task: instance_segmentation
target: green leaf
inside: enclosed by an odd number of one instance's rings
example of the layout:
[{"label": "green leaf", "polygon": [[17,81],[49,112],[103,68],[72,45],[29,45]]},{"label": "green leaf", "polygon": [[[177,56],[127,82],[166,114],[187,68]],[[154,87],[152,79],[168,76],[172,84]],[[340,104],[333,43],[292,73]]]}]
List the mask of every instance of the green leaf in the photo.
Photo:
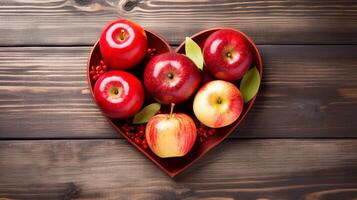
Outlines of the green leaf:
[{"label": "green leaf", "polygon": [[197,43],[190,38],[188,37],[186,37],[185,42],[185,50],[186,56],[190,58],[196,65],[198,68],[202,70],[203,68],[203,63],[204,61],[201,49]]},{"label": "green leaf", "polygon": [[148,122],[150,119],[152,117],[160,110],[161,106],[161,104],[157,103],[153,103],[146,106],[139,112],[135,115],[133,120],[133,124],[142,124]]},{"label": "green leaf", "polygon": [[257,94],[260,84],[260,76],[259,72],[256,67],[254,67],[251,69],[244,75],[240,84],[240,90],[243,96],[244,102],[248,102],[249,101]]}]

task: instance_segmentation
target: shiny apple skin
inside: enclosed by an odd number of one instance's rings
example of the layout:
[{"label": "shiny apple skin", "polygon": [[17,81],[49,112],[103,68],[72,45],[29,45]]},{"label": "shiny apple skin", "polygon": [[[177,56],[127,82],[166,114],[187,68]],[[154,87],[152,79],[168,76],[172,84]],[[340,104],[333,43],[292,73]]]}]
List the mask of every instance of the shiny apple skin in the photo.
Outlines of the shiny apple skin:
[{"label": "shiny apple skin", "polygon": [[146,88],[153,97],[158,101],[165,104],[176,103],[180,103],[186,101],[198,88],[202,79],[200,70],[196,66],[189,58],[181,54],[175,53],[164,53],[166,54],[161,54],[152,58],[147,65],[144,72],[144,84]]},{"label": "shiny apple skin", "polygon": [[181,113],[176,113],[171,116],[168,114],[160,114],[156,115],[150,119],[146,126],[146,138],[148,145],[153,152],[158,156],[162,158],[177,157],[181,157],[185,155],[190,151],[194,144],[197,136],[195,124],[191,117],[185,114]]},{"label": "shiny apple skin", "polygon": [[120,71],[114,70],[108,72],[104,74],[99,78],[95,84],[94,89],[94,94],[96,101],[98,105],[102,110],[105,115],[112,118],[126,118],[130,117],[134,115],[139,111],[143,104],[145,96],[144,95],[144,89],[140,81],[133,75],[124,71]]},{"label": "shiny apple skin", "polygon": [[[119,19],[112,22],[104,29],[100,36],[99,42],[100,46],[100,50],[102,55],[103,60],[110,68],[120,70],[127,70],[132,68],[139,64],[145,56],[147,49],[147,37],[144,29],[139,25],[131,21],[123,19]],[[123,38],[121,41],[120,36],[122,30],[124,33]]]},{"label": "shiny apple skin", "polygon": [[204,44],[203,53],[205,65],[206,67],[211,73],[214,76],[218,79],[229,81],[233,81],[241,79],[242,77],[250,67],[252,64],[253,55],[252,52],[252,48],[248,42],[243,35],[236,31],[232,29],[221,29],[211,34],[207,39]]},{"label": "shiny apple skin", "polygon": [[221,80],[215,80],[207,83],[199,89],[194,99],[193,106],[193,110],[195,115],[200,122],[209,127],[214,128],[220,128],[231,124],[238,119],[242,111],[243,107],[243,99],[241,94],[238,88],[233,84],[229,82]]}]

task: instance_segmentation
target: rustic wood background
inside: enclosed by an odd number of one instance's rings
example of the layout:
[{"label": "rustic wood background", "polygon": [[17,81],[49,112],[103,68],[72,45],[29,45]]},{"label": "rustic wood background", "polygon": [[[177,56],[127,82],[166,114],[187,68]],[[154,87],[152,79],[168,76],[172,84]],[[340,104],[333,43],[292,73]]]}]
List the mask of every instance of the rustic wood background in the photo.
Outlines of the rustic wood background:
[{"label": "rustic wood background", "polygon": [[[82,200],[97,199],[163,199],[206,199],[281,200],[285,199],[324,200],[357,199],[357,1],[307,0],[230,1],[226,0],[159,0],[0,0],[0,199],[78,199]],[[123,139],[112,129],[93,102],[88,90],[85,74],[86,61],[91,47],[106,24],[117,17],[129,18],[160,34],[176,47],[185,37],[205,28],[227,26],[238,28],[253,38],[262,54],[264,65],[264,77],[259,95],[253,108],[237,132],[192,167],[174,179],[168,177]]]}]

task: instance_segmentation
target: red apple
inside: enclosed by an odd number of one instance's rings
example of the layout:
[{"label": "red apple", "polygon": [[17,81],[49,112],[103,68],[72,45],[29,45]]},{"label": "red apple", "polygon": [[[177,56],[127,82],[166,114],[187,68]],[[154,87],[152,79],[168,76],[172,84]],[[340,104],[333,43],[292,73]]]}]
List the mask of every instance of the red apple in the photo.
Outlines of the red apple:
[{"label": "red apple", "polygon": [[239,80],[251,66],[253,57],[252,50],[250,45],[245,38],[241,33],[232,29],[221,29],[211,34],[207,39],[204,44],[203,53],[205,65],[208,70],[218,79],[229,81]]},{"label": "red apple", "polygon": [[147,47],[147,37],[145,31],[142,27],[135,23],[131,21],[123,19],[119,19],[112,22],[105,28],[101,34],[99,41],[100,49],[104,62],[108,65],[113,69],[124,70],[130,69],[136,66],[144,57],[146,53]]},{"label": "red apple", "polygon": [[196,91],[200,84],[201,80],[201,75],[199,70],[193,62],[187,57],[181,54],[175,53],[165,53],[154,57],[150,60],[145,69],[144,74],[144,84],[146,88],[152,95],[159,102],[167,104],[172,103],[180,103],[186,100]]},{"label": "red apple", "polygon": [[105,115],[112,118],[126,118],[130,117],[134,115],[139,111],[143,104],[144,100],[144,90],[142,85],[140,81],[133,75],[127,72],[114,70],[104,74],[99,78],[95,84],[94,89],[94,93],[96,101],[98,105],[102,110]]},{"label": "red apple", "polygon": [[158,156],[162,158],[175,157],[180,157],[186,155],[190,151],[194,144],[197,136],[196,131],[196,127],[194,122],[191,117],[187,115],[182,113],[176,114],[160,114],[156,115],[150,119],[146,126],[146,138],[148,145],[153,152]]},{"label": "red apple", "polygon": [[208,83],[201,87],[197,93],[194,99],[193,106],[193,110],[195,115],[200,122],[209,127],[214,128],[218,128],[226,126],[231,124],[238,119],[242,111],[243,107],[243,99],[241,94],[238,88],[233,84],[229,82],[221,80],[215,80]]}]

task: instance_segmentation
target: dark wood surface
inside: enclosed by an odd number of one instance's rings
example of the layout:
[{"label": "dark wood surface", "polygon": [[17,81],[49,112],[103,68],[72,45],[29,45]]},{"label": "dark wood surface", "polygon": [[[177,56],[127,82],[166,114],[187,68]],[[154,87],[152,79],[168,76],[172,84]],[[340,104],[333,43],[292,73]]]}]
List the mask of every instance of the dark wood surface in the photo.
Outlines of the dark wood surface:
[{"label": "dark wood surface", "polygon": [[[314,200],[357,200],[357,195],[357,25],[357,2],[352,0],[346,1],[310,1],[306,0],[252,1],[205,0],[199,1],[173,0],[0,0],[0,200],[17,199],[78,199],[82,200],[161,199],[207,199],[280,200],[291,199]],[[228,26],[241,29],[255,40],[263,56],[264,70],[262,85],[255,105],[236,133],[178,177],[170,179],[112,129],[93,102],[89,93],[85,77],[86,60],[91,47],[106,24],[117,17],[129,18],[162,35],[172,46],[177,46],[185,37],[205,28],[220,26]]]},{"label": "dark wood surface", "polygon": [[356,172],[357,164],[356,150],[357,140],[321,140],[267,139],[242,139],[226,141],[214,150],[206,155],[202,160],[174,179],[168,177],[142,155],[131,147],[124,140],[72,140],[50,141],[46,140],[38,141],[2,141],[0,147],[0,194],[8,198],[21,199],[128,199],[209,199],[254,199],[301,199],[305,200],[318,199],[350,199],[357,196],[357,176]]},{"label": "dark wood surface", "polygon": [[172,44],[179,44],[187,36],[206,28],[221,26],[228,26],[238,28],[250,35],[258,44],[357,44],[357,6],[355,0],[281,0],[254,1],[246,0],[201,0],[197,1],[185,0],[79,0],[44,0],[40,1],[30,0],[1,0],[0,9],[0,23],[1,31],[0,44],[8,46],[20,45],[91,45],[96,41],[101,30],[108,22],[118,17],[129,18],[138,22],[145,27],[160,33]]}]

